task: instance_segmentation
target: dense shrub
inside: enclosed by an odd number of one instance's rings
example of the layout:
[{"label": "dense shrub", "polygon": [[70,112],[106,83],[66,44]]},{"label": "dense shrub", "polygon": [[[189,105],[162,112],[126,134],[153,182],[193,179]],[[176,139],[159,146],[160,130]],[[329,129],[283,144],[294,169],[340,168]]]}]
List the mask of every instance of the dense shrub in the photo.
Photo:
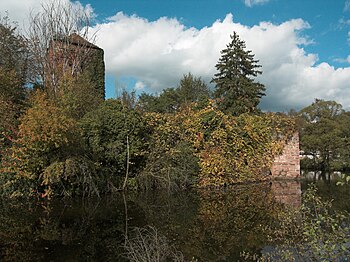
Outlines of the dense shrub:
[{"label": "dense shrub", "polygon": [[[4,190],[13,188],[12,184],[31,184],[30,188],[24,187],[24,193],[19,189],[14,189],[14,194],[19,195],[37,192],[41,186],[42,182],[41,175],[49,165],[58,161],[64,161],[67,157],[80,154],[79,134],[74,120],[66,116],[63,109],[55,105],[54,101],[48,98],[47,93],[40,91],[36,91],[33,95],[30,100],[31,107],[24,113],[20,120],[21,123],[19,127],[18,137],[15,141],[11,149],[7,150],[6,155],[2,164],[1,180],[4,180]],[[10,179],[2,179],[7,176]]]},{"label": "dense shrub", "polygon": [[88,148],[89,154],[98,167],[99,171],[103,173],[110,186],[119,187],[121,179],[125,176],[127,167],[127,157],[129,152],[129,157],[130,173],[133,174],[137,173],[143,165],[143,160],[148,143],[146,126],[142,117],[138,112],[125,106],[118,100],[111,99],[106,101],[95,110],[87,114],[80,122],[83,137]]},{"label": "dense shrub", "polygon": [[151,126],[152,134],[150,141],[151,146],[146,168],[138,177],[141,187],[171,187],[175,185],[179,187],[194,185],[202,187],[219,187],[241,182],[264,180],[270,173],[269,171],[275,156],[281,152],[285,143],[295,131],[294,119],[282,115],[272,114],[253,115],[245,114],[238,117],[226,115],[217,108],[214,102],[210,101],[207,107],[198,110],[196,103],[189,107],[184,108],[175,114],[167,114],[147,113],[147,123]]}]

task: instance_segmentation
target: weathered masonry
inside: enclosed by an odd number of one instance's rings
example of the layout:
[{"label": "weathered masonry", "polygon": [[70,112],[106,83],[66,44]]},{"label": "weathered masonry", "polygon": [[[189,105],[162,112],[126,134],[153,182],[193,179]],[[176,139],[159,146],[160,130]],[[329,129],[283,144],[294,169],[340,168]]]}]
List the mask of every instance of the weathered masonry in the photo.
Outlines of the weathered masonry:
[{"label": "weathered masonry", "polygon": [[299,133],[295,132],[289,140],[285,146],[282,154],[275,158],[273,165],[271,169],[271,173],[273,178],[285,178],[294,179],[300,177],[300,167],[299,144]]},{"label": "weathered masonry", "polygon": [[104,52],[101,48],[91,43],[82,37],[75,33],[74,33],[66,37],[58,38],[52,41],[51,42],[48,52],[49,62],[46,66],[47,75],[46,78],[58,78],[62,75],[69,72],[70,74],[74,76],[81,73],[87,74],[91,79],[92,84],[96,91],[99,99],[105,99],[105,75]]}]

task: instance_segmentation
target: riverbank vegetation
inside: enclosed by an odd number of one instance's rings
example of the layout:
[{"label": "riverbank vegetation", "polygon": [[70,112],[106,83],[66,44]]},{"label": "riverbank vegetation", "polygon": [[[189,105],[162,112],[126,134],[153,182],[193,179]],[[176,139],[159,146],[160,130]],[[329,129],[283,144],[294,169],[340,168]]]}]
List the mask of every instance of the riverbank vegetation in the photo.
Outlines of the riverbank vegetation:
[{"label": "riverbank vegetation", "polygon": [[[34,196],[43,197],[80,195],[91,196],[131,188],[146,190],[163,188],[172,189],[195,187],[222,187],[241,182],[265,180],[269,175],[269,170],[275,156],[280,153],[285,142],[295,130],[294,119],[281,114],[263,113],[257,107],[266,87],[254,80],[260,72],[260,66],[252,53],[245,49],[245,44],[235,32],[231,37],[231,41],[222,52],[222,56],[216,66],[218,72],[211,81],[216,85],[214,91],[200,78],[189,73],[183,76],[177,87],[164,89],[159,95],[143,94],[139,97],[124,91],[119,98],[104,101],[94,83],[91,72],[84,69],[91,53],[81,49],[92,47],[88,44],[72,49],[66,48],[68,35],[78,31],[75,22],[80,21],[85,36],[88,23],[84,13],[77,13],[69,26],[57,23],[55,15],[72,16],[71,10],[62,11],[66,6],[52,4],[44,7],[42,13],[32,17],[31,39],[18,34],[15,27],[4,17],[1,26],[2,42],[0,48],[4,54],[1,63],[1,111],[5,113],[1,125],[1,171],[0,176],[1,196]],[[37,34],[47,23],[54,25],[47,34],[47,39],[38,38]],[[62,46],[64,52],[72,52],[72,56],[60,56],[57,52]],[[74,46],[83,41],[74,35]],[[48,49],[42,48],[41,44],[46,45]],[[14,47],[8,51],[7,46]],[[52,52],[51,47],[56,45]]]},{"label": "riverbank vegetation", "polygon": [[[297,130],[301,134],[302,167],[326,171],[334,170],[349,171],[349,145],[350,115],[336,102],[316,99],[312,105],[291,114],[262,112],[257,108],[266,88],[255,79],[261,72],[259,63],[234,31],[216,66],[217,71],[212,80],[213,86],[208,86],[202,79],[189,73],[184,75],[176,87],[166,88],[158,95],[144,93],[137,97],[135,93],[123,91],[119,98],[104,100],[100,88],[102,82],[94,79],[90,69],[104,66],[85,66],[91,53],[83,50],[87,45],[74,50],[74,59],[58,55],[53,61],[46,52],[57,37],[64,42],[71,33],[82,31],[74,26],[61,25],[69,31],[51,31],[44,40],[44,49],[36,39],[20,35],[13,24],[5,16],[0,23],[0,197],[42,199],[81,196],[80,200],[127,190],[137,190],[149,193],[153,190],[172,192],[180,189],[200,188],[188,206],[195,204],[197,210],[187,213],[180,225],[169,229],[169,236],[177,236],[179,230],[192,229],[181,233],[182,249],[200,259],[213,261],[224,260],[234,255],[258,260],[282,258],[286,261],[299,257],[314,260],[329,260],[349,255],[348,249],[349,239],[348,216],[332,212],[330,203],[321,200],[313,187],[306,192],[301,207],[287,210],[275,201],[270,184],[244,185],[240,188],[234,186],[248,182],[261,182],[271,178],[270,169],[275,157],[281,153],[285,144]],[[90,239],[98,239],[89,249],[80,251],[97,257],[99,248],[109,247],[116,254],[122,249],[136,261],[139,254],[159,255],[180,260],[184,258],[156,228],[147,227],[130,232],[135,236],[128,239],[128,215],[125,195],[122,195],[125,221],[111,225],[102,223],[89,224],[89,218],[71,224],[60,221],[60,216],[50,214],[50,201],[43,200],[48,219],[35,219],[28,224],[12,219],[11,208],[0,215],[2,240],[0,246],[18,247],[16,238],[20,235],[19,245],[27,248],[22,252],[7,252],[21,258],[34,251],[33,232],[36,239],[66,243],[89,243]],[[32,20],[32,36],[37,36],[43,21],[56,25],[52,29],[59,29],[55,15],[71,15],[71,10],[54,13],[55,8],[66,8],[53,4]],[[139,199],[138,203],[145,206],[141,215],[148,217],[148,223],[166,227],[173,213],[168,211],[150,210],[145,199]],[[110,246],[105,237],[97,236],[96,225],[103,225],[106,232],[118,232],[118,247]],[[208,243],[217,243],[220,252],[203,255]],[[250,254],[241,254],[232,248],[241,245],[243,239]],[[268,240],[276,248],[271,252],[259,253]],[[86,14],[77,12],[78,20],[87,26]],[[235,190],[207,190],[231,187]],[[88,205],[85,213],[95,211]],[[86,239],[86,232],[90,232],[92,237]],[[183,209],[183,203],[173,206]],[[70,227],[80,230],[77,235]],[[119,245],[126,236],[123,248]],[[242,229],[247,230],[247,234],[241,235]],[[188,224],[189,217],[193,220],[193,224]],[[29,211],[39,207],[28,207]],[[204,240],[198,245],[197,239]]]},{"label": "riverbank vegetation", "polygon": [[342,211],[335,211],[332,207],[332,202],[321,198],[315,185],[311,185],[303,194],[302,203],[300,207],[296,208],[283,208],[276,213],[276,219],[267,230],[271,248],[261,252],[261,254],[250,254],[243,251],[242,257],[248,260],[260,261],[342,261],[350,256],[349,246],[350,240],[349,213]]},{"label": "riverbank vegetation", "polygon": [[[147,190],[164,188],[171,190],[191,187],[216,188],[244,182],[262,181],[270,177],[270,168],[275,157],[282,152],[283,146],[299,127],[301,138],[301,147],[305,155],[302,161],[303,167],[326,170],[346,170],[348,166],[348,149],[349,115],[337,102],[320,100],[294,114],[266,113],[260,111],[258,105],[265,91],[265,87],[254,79],[261,73],[260,66],[252,53],[234,31],[231,41],[222,52],[210,87],[200,78],[189,73],[184,75],[176,87],[166,88],[158,95],[143,93],[137,98],[135,92],[128,93],[124,90],[119,98],[104,100],[101,96],[100,81],[92,77],[94,66],[88,66],[93,49],[100,49],[79,37],[75,32],[82,32],[82,37],[87,37],[89,22],[83,10],[72,11],[73,6],[51,3],[44,7],[42,12],[32,17],[30,35],[26,37],[18,33],[15,26],[6,17],[2,18],[0,25],[1,43],[0,80],[0,112],[2,116],[0,126],[0,183],[2,196],[32,196],[43,197],[80,195],[89,196],[129,189]],[[38,37],[38,32],[48,25],[53,25],[43,39]],[[66,23],[59,24],[62,15],[67,16]],[[74,41],[74,49],[68,49],[70,41]],[[59,55],[60,47],[66,53],[71,55]],[[104,66],[97,62],[99,71]],[[67,19],[74,14],[74,19]]]}]

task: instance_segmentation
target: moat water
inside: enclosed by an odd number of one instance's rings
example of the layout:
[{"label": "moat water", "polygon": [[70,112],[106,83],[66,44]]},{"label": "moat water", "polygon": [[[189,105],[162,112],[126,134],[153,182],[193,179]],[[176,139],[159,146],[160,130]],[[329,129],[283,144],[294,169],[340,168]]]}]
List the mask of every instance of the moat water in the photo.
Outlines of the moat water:
[{"label": "moat water", "polygon": [[[0,261],[129,261],[126,246],[136,239],[146,241],[148,245],[158,245],[186,261],[238,261],[241,251],[259,253],[267,243],[265,231],[266,226],[273,222],[273,211],[276,205],[282,205],[298,207],[301,203],[301,192],[305,190],[311,181],[278,181],[269,183],[242,185],[225,190],[213,191],[157,192],[119,194],[99,199],[80,199],[24,202],[12,201],[0,201]],[[332,181],[315,179],[320,193],[325,199],[333,199],[334,209],[350,211],[350,186],[338,186]],[[144,255],[146,251],[140,247]]]}]

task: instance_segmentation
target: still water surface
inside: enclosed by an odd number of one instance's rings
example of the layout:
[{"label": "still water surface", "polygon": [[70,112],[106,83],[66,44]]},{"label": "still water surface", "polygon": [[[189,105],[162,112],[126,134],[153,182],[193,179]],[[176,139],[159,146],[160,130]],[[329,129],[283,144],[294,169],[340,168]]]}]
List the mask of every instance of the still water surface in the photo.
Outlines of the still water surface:
[{"label": "still water surface", "polygon": [[[100,199],[80,199],[45,202],[16,202],[0,201],[0,261],[126,261],[125,236],[132,240],[135,235],[135,228],[141,228],[143,233],[158,234],[166,248],[170,246],[173,253],[180,252],[186,261],[238,261],[241,251],[259,252],[266,244],[265,227],[274,221],[274,209],[282,204],[297,207],[301,202],[301,191],[306,189],[308,182],[280,181],[278,182],[237,186],[228,190],[221,191],[179,192],[175,193],[163,192],[135,193],[120,194]],[[332,182],[318,181],[319,191],[325,199],[334,199],[335,209],[350,211],[350,186],[339,187]]]}]

